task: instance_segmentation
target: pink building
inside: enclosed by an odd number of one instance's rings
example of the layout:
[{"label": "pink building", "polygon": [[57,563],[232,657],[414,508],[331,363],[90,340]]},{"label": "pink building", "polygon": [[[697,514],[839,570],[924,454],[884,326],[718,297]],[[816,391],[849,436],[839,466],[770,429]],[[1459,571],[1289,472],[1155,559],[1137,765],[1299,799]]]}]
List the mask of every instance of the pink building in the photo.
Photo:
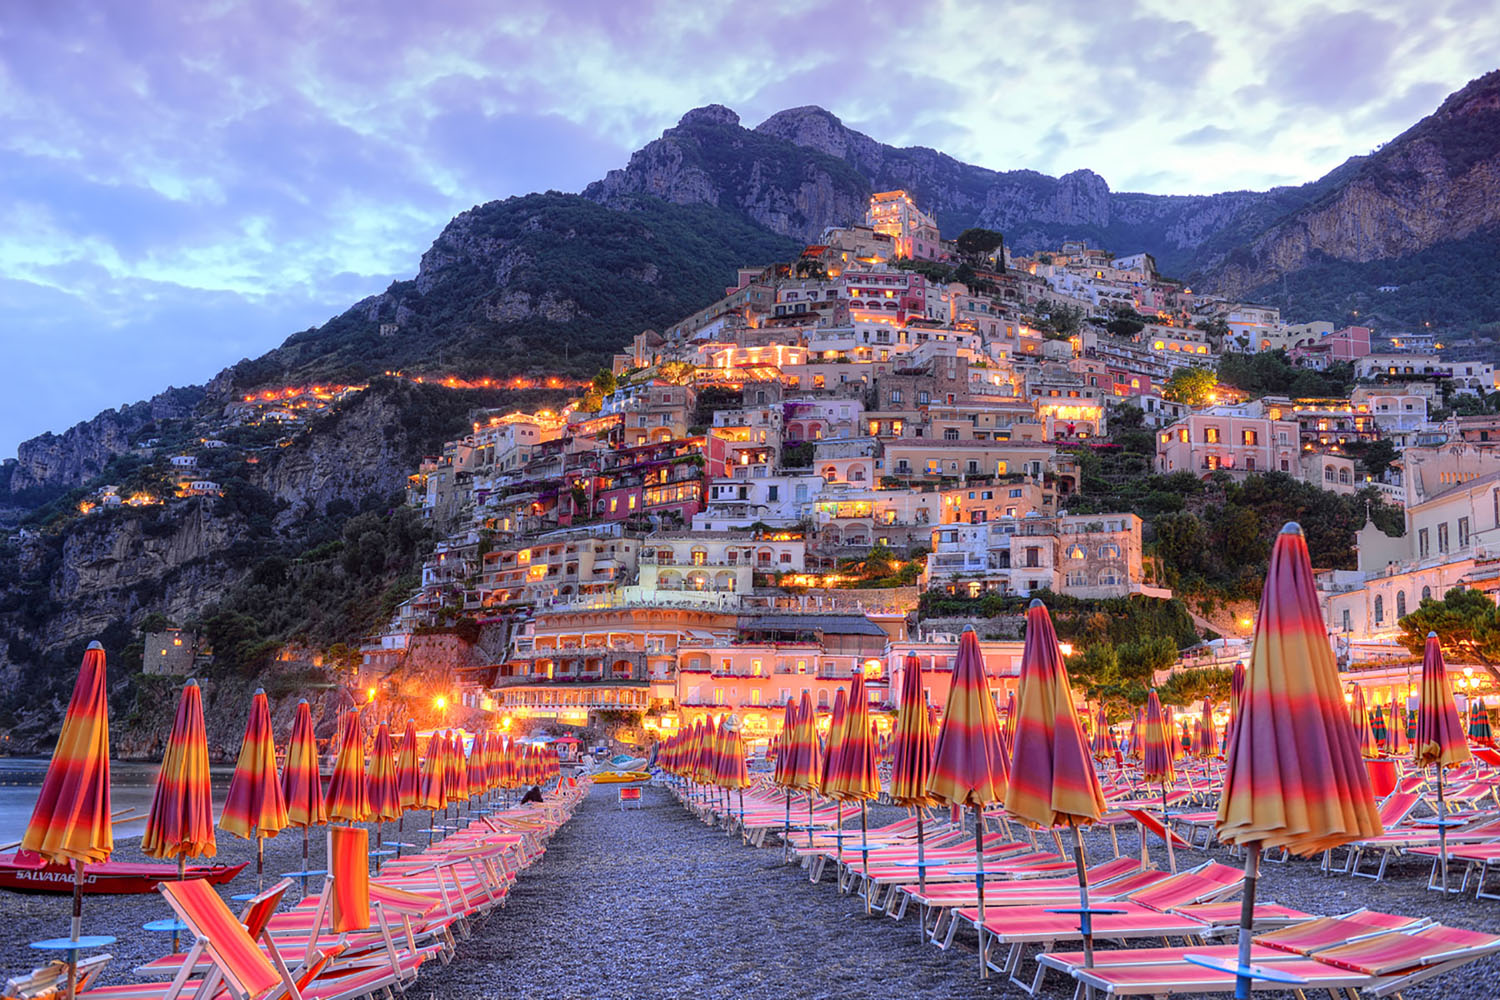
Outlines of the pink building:
[{"label": "pink building", "polygon": [[1203,412],[1190,414],[1159,431],[1157,435],[1157,471],[1163,475],[1184,469],[1202,477],[1217,470],[1246,475],[1276,471],[1300,475],[1300,431],[1296,421],[1241,415],[1226,408],[1214,408]]}]

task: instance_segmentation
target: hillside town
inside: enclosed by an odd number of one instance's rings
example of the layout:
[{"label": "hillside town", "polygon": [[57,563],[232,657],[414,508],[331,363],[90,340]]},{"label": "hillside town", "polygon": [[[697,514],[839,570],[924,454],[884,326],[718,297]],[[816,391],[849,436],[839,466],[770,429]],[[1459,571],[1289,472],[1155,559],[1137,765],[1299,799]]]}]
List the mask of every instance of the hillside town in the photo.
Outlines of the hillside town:
[{"label": "hillside town", "polygon": [[[1071,243],[1026,257],[1011,255],[998,232],[971,230],[950,239],[904,190],[875,193],[863,223],[830,229],[793,262],[740,269],[720,299],[663,330],[643,330],[573,402],[557,410],[486,413],[410,475],[407,500],[440,535],[417,589],[359,655],[359,690],[443,646],[434,637],[465,622],[481,638],[476,657],[450,663],[465,705],[515,724],[612,725],[641,742],[672,735],[711,713],[734,711],[751,738],[775,735],[786,703],[807,694],[824,711],[855,670],[864,673],[882,727],[907,653],[917,653],[933,703],[941,705],[959,624],[915,614],[926,597],[1168,601],[1174,594],[1135,509],[1080,502],[1087,468],[1117,449],[1116,426],[1153,434],[1152,472],[1218,483],[1277,473],[1324,491],[1399,507],[1406,530],[1394,537],[1369,522],[1357,535],[1357,568],[1324,570],[1318,579],[1330,638],[1378,703],[1411,694],[1410,656],[1398,641],[1398,618],[1455,586],[1500,591],[1500,416],[1462,416],[1464,397],[1477,401],[1497,388],[1492,364],[1451,358],[1432,337],[1320,322],[1286,324],[1275,309],[1201,294],[1157,270],[1152,257]],[[1274,357],[1303,377],[1352,370],[1347,395],[1253,393],[1214,379],[1226,358]],[[1170,670],[1231,666],[1246,655],[1248,611],[1197,619],[1200,643],[1182,650]],[[1021,643],[999,636],[983,643],[987,670],[1001,698],[1017,676]],[[296,411],[287,399],[249,397],[235,409],[261,420]]]}]

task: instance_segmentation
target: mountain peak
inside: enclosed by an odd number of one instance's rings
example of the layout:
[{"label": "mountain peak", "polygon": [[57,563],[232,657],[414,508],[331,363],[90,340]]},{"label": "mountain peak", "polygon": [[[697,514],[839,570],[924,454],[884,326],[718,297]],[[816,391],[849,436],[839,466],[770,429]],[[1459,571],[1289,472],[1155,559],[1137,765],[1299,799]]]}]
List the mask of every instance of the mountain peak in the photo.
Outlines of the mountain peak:
[{"label": "mountain peak", "polygon": [[727,125],[736,126],[740,124],[740,119],[737,113],[729,108],[719,104],[711,104],[690,110],[681,117],[678,123],[678,127],[686,127],[699,124],[714,125]]},{"label": "mountain peak", "polygon": [[807,105],[777,112],[755,128],[756,132],[819,151],[832,156],[844,158],[852,134],[837,116],[819,106]]}]

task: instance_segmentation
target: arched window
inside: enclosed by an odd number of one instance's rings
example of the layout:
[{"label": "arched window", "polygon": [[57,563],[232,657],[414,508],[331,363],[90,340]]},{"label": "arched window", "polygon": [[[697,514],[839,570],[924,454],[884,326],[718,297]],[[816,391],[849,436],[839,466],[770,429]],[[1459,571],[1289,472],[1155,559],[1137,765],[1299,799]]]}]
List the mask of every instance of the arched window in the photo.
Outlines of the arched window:
[{"label": "arched window", "polygon": [[1082,545],[1075,543],[1066,551],[1069,559],[1082,559],[1086,558],[1086,552]]},{"label": "arched window", "polygon": [[1423,586],[1421,593],[1421,600],[1424,601],[1431,599],[1431,590],[1430,586]]},{"label": "arched window", "polygon": [[1339,482],[1342,484],[1346,484],[1350,483],[1350,474],[1348,468],[1341,468],[1339,471]]},{"label": "arched window", "polygon": [[1398,591],[1396,598],[1396,615],[1398,619],[1407,615],[1407,603],[1404,591]]},{"label": "arched window", "polygon": [[1377,625],[1383,623],[1384,613],[1384,607],[1383,596],[1377,594],[1374,599],[1374,620]]}]

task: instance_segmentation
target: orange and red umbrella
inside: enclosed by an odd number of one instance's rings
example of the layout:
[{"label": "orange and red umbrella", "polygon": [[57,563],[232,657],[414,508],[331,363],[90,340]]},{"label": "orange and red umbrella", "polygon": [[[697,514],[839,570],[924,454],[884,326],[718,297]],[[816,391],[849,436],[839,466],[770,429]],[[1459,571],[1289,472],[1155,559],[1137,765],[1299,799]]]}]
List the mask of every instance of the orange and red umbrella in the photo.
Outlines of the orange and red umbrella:
[{"label": "orange and red umbrella", "polygon": [[1217,745],[1217,738],[1213,716],[1213,706],[1209,698],[1205,697],[1202,704],[1198,746],[1196,750],[1199,756],[1206,757],[1212,757],[1216,753]]},{"label": "orange and red umbrella", "polygon": [[[1260,603],[1250,661],[1227,755],[1224,785],[1217,816],[1217,832],[1222,843],[1247,846],[1243,915],[1239,943],[1239,967],[1248,967],[1253,904],[1260,851],[1282,847],[1303,857],[1383,832],[1359,742],[1342,697],[1337,668],[1325,626],[1305,537],[1299,525],[1290,522],[1280,531],[1272,550]],[[1241,974],[1236,988],[1249,992],[1249,976]]]},{"label": "orange and red umbrella", "polygon": [[[869,715],[869,700],[863,669],[856,668],[852,681],[845,719],[843,741],[837,761],[838,771],[831,793],[838,803],[858,801],[861,805],[861,856],[863,862],[868,863],[867,802],[880,794],[881,788],[876,757],[875,741],[872,737],[872,722]],[[865,899],[866,913],[870,912],[868,894]]]},{"label": "orange and red umbrella", "polygon": [[894,746],[894,761],[891,775],[890,798],[895,805],[919,809],[919,835],[921,831],[921,810],[934,802],[928,791],[928,782],[931,771],[934,736],[929,717],[918,657],[910,651],[904,661],[900,699],[895,721]]},{"label": "orange and red umbrella", "polygon": [[847,700],[845,690],[839,687],[835,695],[830,724],[823,750],[821,774],[819,793],[825,797],[829,796],[838,779],[840,766],[839,758],[841,754],[845,731],[845,717],[847,713]]},{"label": "orange and red umbrella", "polygon": [[396,764],[396,792],[399,805],[402,810],[421,808],[423,804],[422,785],[418,749],[418,740],[414,720],[408,720],[405,727]]},{"label": "orange and red umbrella", "polygon": [[340,749],[336,758],[327,793],[326,807],[329,818],[351,824],[364,822],[370,815],[370,801],[366,771],[363,738],[358,713],[352,710],[345,713],[341,725]]},{"label": "orange and red umbrella", "polygon": [[378,822],[398,819],[404,811],[398,790],[397,763],[393,748],[388,725],[382,722],[378,727],[374,738],[368,772],[369,818]]},{"label": "orange and red umbrella", "polygon": [[1362,755],[1367,758],[1379,757],[1379,747],[1376,741],[1362,685],[1354,684],[1351,693],[1350,709],[1351,719],[1356,731]]},{"label": "orange and red umbrella", "polygon": [[253,697],[242,744],[219,823],[221,828],[239,837],[256,841],[258,883],[263,871],[263,841],[268,837],[273,837],[288,825],[286,804],[276,770],[274,740],[267,698],[263,689],[257,689]]},{"label": "orange and red umbrella", "polygon": [[936,739],[928,790],[933,797],[954,807],[971,806],[975,817],[976,881],[980,911],[980,951],[981,977],[988,976],[988,966],[984,958],[983,826],[982,813],[984,806],[1004,799],[1008,791],[1004,763],[1001,759],[1000,726],[976,633],[968,626],[962,634],[954,664],[942,724]]},{"label": "orange and red umbrella", "polygon": [[276,771],[274,740],[267,697],[263,689],[257,689],[253,697],[241,748],[218,825],[225,830],[246,840],[273,837],[288,825],[287,809]]},{"label": "orange and red umbrella", "polygon": [[1419,704],[1416,720],[1416,736],[1413,741],[1415,765],[1419,767],[1435,766],[1437,771],[1439,847],[1443,891],[1447,892],[1446,805],[1443,787],[1444,767],[1469,761],[1472,756],[1452,692],[1438,637],[1430,631],[1425,641]]},{"label": "orange and red umbrella", "polygon": [[282,772],[282,786],[286,804],[289,825],[305,829],[311,826],[325,824],[328,819],[319,770],[318,753],[309,704],[304,699],[297,706]]},{"label": "orange and red umbrella", "polygon": [[[21,844],[21,850],[55,864],[73,865],[75,872],[71,930],[72,940],[80,938],[83,872],[86,864],[106,862],[113,851],[106,662],[103,646],[95,640],[86,649],[52,757]],[[69,951],[68,995],[73,995],[76,979],[76,951]]]},{"label": "orange and red umbrella", "polygon": [[1168,727],[1167,717],[1156,691],[1152,689],[1149,694],[1147,703],[1144,728],[1142,777],[1146,782],[1162,785],[1165,796],[1165,786],[1175,783],[1175,766],[1172,745],[1175,736]]},{"label": "orange and red umbrella", "polygon": [[422,807],[431,810],[443,809],[448,805],[447,790],[450,782],[446,775],[448,759],[441,734],[434,732],[429,739],[425,758],[427,765],[423,778]]},{"label": "orange and red umbrella", "polygon": [[141,845],[143,853],[156,858],[178,860],[180,870],[187,857],[213,856],[216,852],[206,732],[200,690],[196,680],[189,680],[184,687],[172,729],[169,735],[162,765],[158,773]]}]

